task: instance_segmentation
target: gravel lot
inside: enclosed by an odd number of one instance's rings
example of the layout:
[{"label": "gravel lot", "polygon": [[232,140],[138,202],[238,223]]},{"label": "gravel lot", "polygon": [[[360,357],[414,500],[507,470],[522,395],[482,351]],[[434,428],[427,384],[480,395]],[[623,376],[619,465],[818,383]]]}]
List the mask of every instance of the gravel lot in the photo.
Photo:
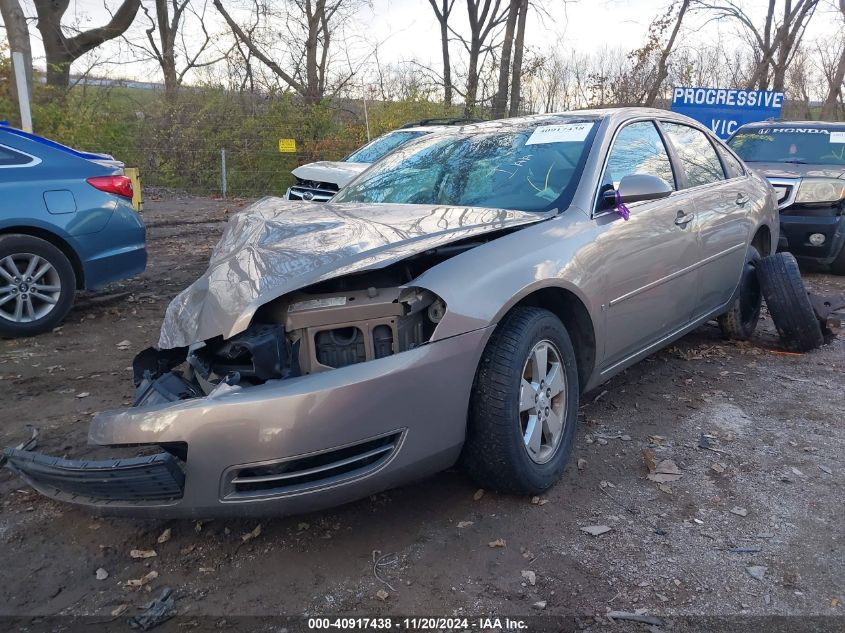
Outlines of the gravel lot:
[{"label": "gravel lot", "polygon": [[[845,536],[843,506],[845,419],[842,394],[845,378],[842,338],[806,356],[782,353],[770,319],[765,317],[752,343],[725,343],[710,324],[635,366],[583,399],[577,447],[563,480],[539,500],[481,492],[458,470],[328,512],[262,521],[162,521],[101,518],[42,498],[5,470],[0,475],[0,616],[92,615],[90,622],[130,631],[125,619],[167,586],[174,589],[179,617],[156,630],[183,631],[213,620],[215,630],[262,630],[271,624],[231,617],[286,614],[563,616],[556,630],[724,630],[684,616],[730,616],[720,622],[746,630],[845,630]],[[150,262],[145,275],[80,297],[65,324],[54,333],[27,340],[0,340],[0,442],[14,445],[26,436],[25,423],[41,428],[39,450],[75,458],[94,454],[84,443],[92,412],[128,404],[132,391],[130,364],[135,352],[155,342],[167,301],[200,274],[228,216],[244,203],[172,197],[147,202]],[[682,476],[663,485],[649,480],[644,450],[657,461],[673,459]],[[805,281],[819,292],[845,293],[845,279],[807,272]],[[662,626],[628,622],[611,626],[605,616],[611,610],[659,616]],[[142,589],[127,588],[126,581],[158,572]],[[132,559],[132,549],[155,550],[156,557]],[[580,528],[601,525],[612,529],[593,537]],[[100,567],[109,577],[96,579]]]}]

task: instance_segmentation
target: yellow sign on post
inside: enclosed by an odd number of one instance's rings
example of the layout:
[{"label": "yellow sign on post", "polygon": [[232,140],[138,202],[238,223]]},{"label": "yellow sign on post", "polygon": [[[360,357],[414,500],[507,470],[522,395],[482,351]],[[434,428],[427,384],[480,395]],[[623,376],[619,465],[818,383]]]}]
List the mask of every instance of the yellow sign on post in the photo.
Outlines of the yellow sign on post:
[{"label": "yellow sign on post", "polygon": [[133,187],[133,191],[132,206],[139,212],[143,210],[143,203],[141,193],[141,183],[140,170],[137,168],[124,168],[124,174],[132,181]]},{"label": "yellow sign on post", "polygon": [[295,139],[291,138],[281,138],[279,142],[278,148],[280,153],[294,153],[297,151]]}]

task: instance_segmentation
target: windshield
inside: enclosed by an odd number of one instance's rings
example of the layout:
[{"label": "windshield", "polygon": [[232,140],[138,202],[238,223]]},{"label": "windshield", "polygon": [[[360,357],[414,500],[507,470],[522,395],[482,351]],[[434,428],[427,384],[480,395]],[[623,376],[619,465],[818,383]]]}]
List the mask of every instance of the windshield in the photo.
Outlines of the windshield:
[{"label": "windshield", "polygon": [[504,129],[464,134],[440,135],[418,140],[398,150],[372,167],[335,197],[334,202],[396,203],[481,207],[531,211],[542,211],[568,207],[594,135],[595,121],[573,120],[553,125]]},{"label": "windshield", "polygon": [[360,148],[345,158],[344,162],[372,163],[379,160],[398,147],[415,138],[428,134],[430,132],[422,131],[396,131],[381,136]]},{"label": "windshield", "polygon": [[837,165],[845,165],[845,131],[838,131],[816,128],[791,128],[764,128],[757,130],[741,131],[730,140],[729,144],[744,161],[751,162],[774,162]]}]

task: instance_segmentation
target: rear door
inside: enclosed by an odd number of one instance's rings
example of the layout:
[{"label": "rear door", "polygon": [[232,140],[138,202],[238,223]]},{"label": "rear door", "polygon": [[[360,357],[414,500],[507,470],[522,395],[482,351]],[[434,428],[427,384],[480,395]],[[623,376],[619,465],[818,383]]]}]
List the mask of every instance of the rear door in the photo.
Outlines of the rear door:
[{"label": "rear door", "polygon": [[[702,316],[729,302],[737,285],[743,266],[750,230],[749,211],[754,203],[748,196],[748,177],[741,165],[725,150],[722,158],[711,139],[702,131],[690,126],[662,120],[660,125],[672,148],[683,172],[684,182],[682,186],[693,196],[695,215],[690,228],[700,243],[700,273],[698,277],[698,294],[694,317]],[[728,157],[736,164],[729,164]]]},{"label": "rear door", "polygon": [[695,265],[699,258],[699,248],[694,234],[684,219],[693,213],[693,202],[688,191],[680,190],[667,149],[653,120],[630,122],[618,131],[608,155],[601,182],[601,190],[614,189],[625,175],[646,174],[661,177],[676,190],[667,198],[628,204],[631,219],[625,221],[611,209],[596,208],[594,218],[601,232],[596,244],[607,257],[604,266],[606,283],[602,306],[606,316],[605,356],[604,371],[610,372],[615,366],[689,323],[695,304],[698,279]]}]

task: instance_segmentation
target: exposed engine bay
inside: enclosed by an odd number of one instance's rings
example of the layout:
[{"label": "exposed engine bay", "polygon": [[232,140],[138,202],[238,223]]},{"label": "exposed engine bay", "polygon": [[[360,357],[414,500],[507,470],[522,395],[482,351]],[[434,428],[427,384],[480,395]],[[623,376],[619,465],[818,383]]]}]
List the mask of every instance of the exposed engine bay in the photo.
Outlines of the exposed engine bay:
[{"label": "exposed engine bay", "polygon": [[[385,357],[415,348],[429,341],[446,308],[443,301],[428,290],[400,286],[383,288],[369,286],[364,289],[336,290],[332,292],[297,291],[273,301],[259,309],[251,326],[245,331],[227,340],[217,337],[190,347],[159,350],[148,348],[136,356],[133,365],[135,383],[137,388],[134,406],[144,406],[208,395],[221,384],[243,387],[330,370]],[[331,286],[348,285],[333,279]]]}]

